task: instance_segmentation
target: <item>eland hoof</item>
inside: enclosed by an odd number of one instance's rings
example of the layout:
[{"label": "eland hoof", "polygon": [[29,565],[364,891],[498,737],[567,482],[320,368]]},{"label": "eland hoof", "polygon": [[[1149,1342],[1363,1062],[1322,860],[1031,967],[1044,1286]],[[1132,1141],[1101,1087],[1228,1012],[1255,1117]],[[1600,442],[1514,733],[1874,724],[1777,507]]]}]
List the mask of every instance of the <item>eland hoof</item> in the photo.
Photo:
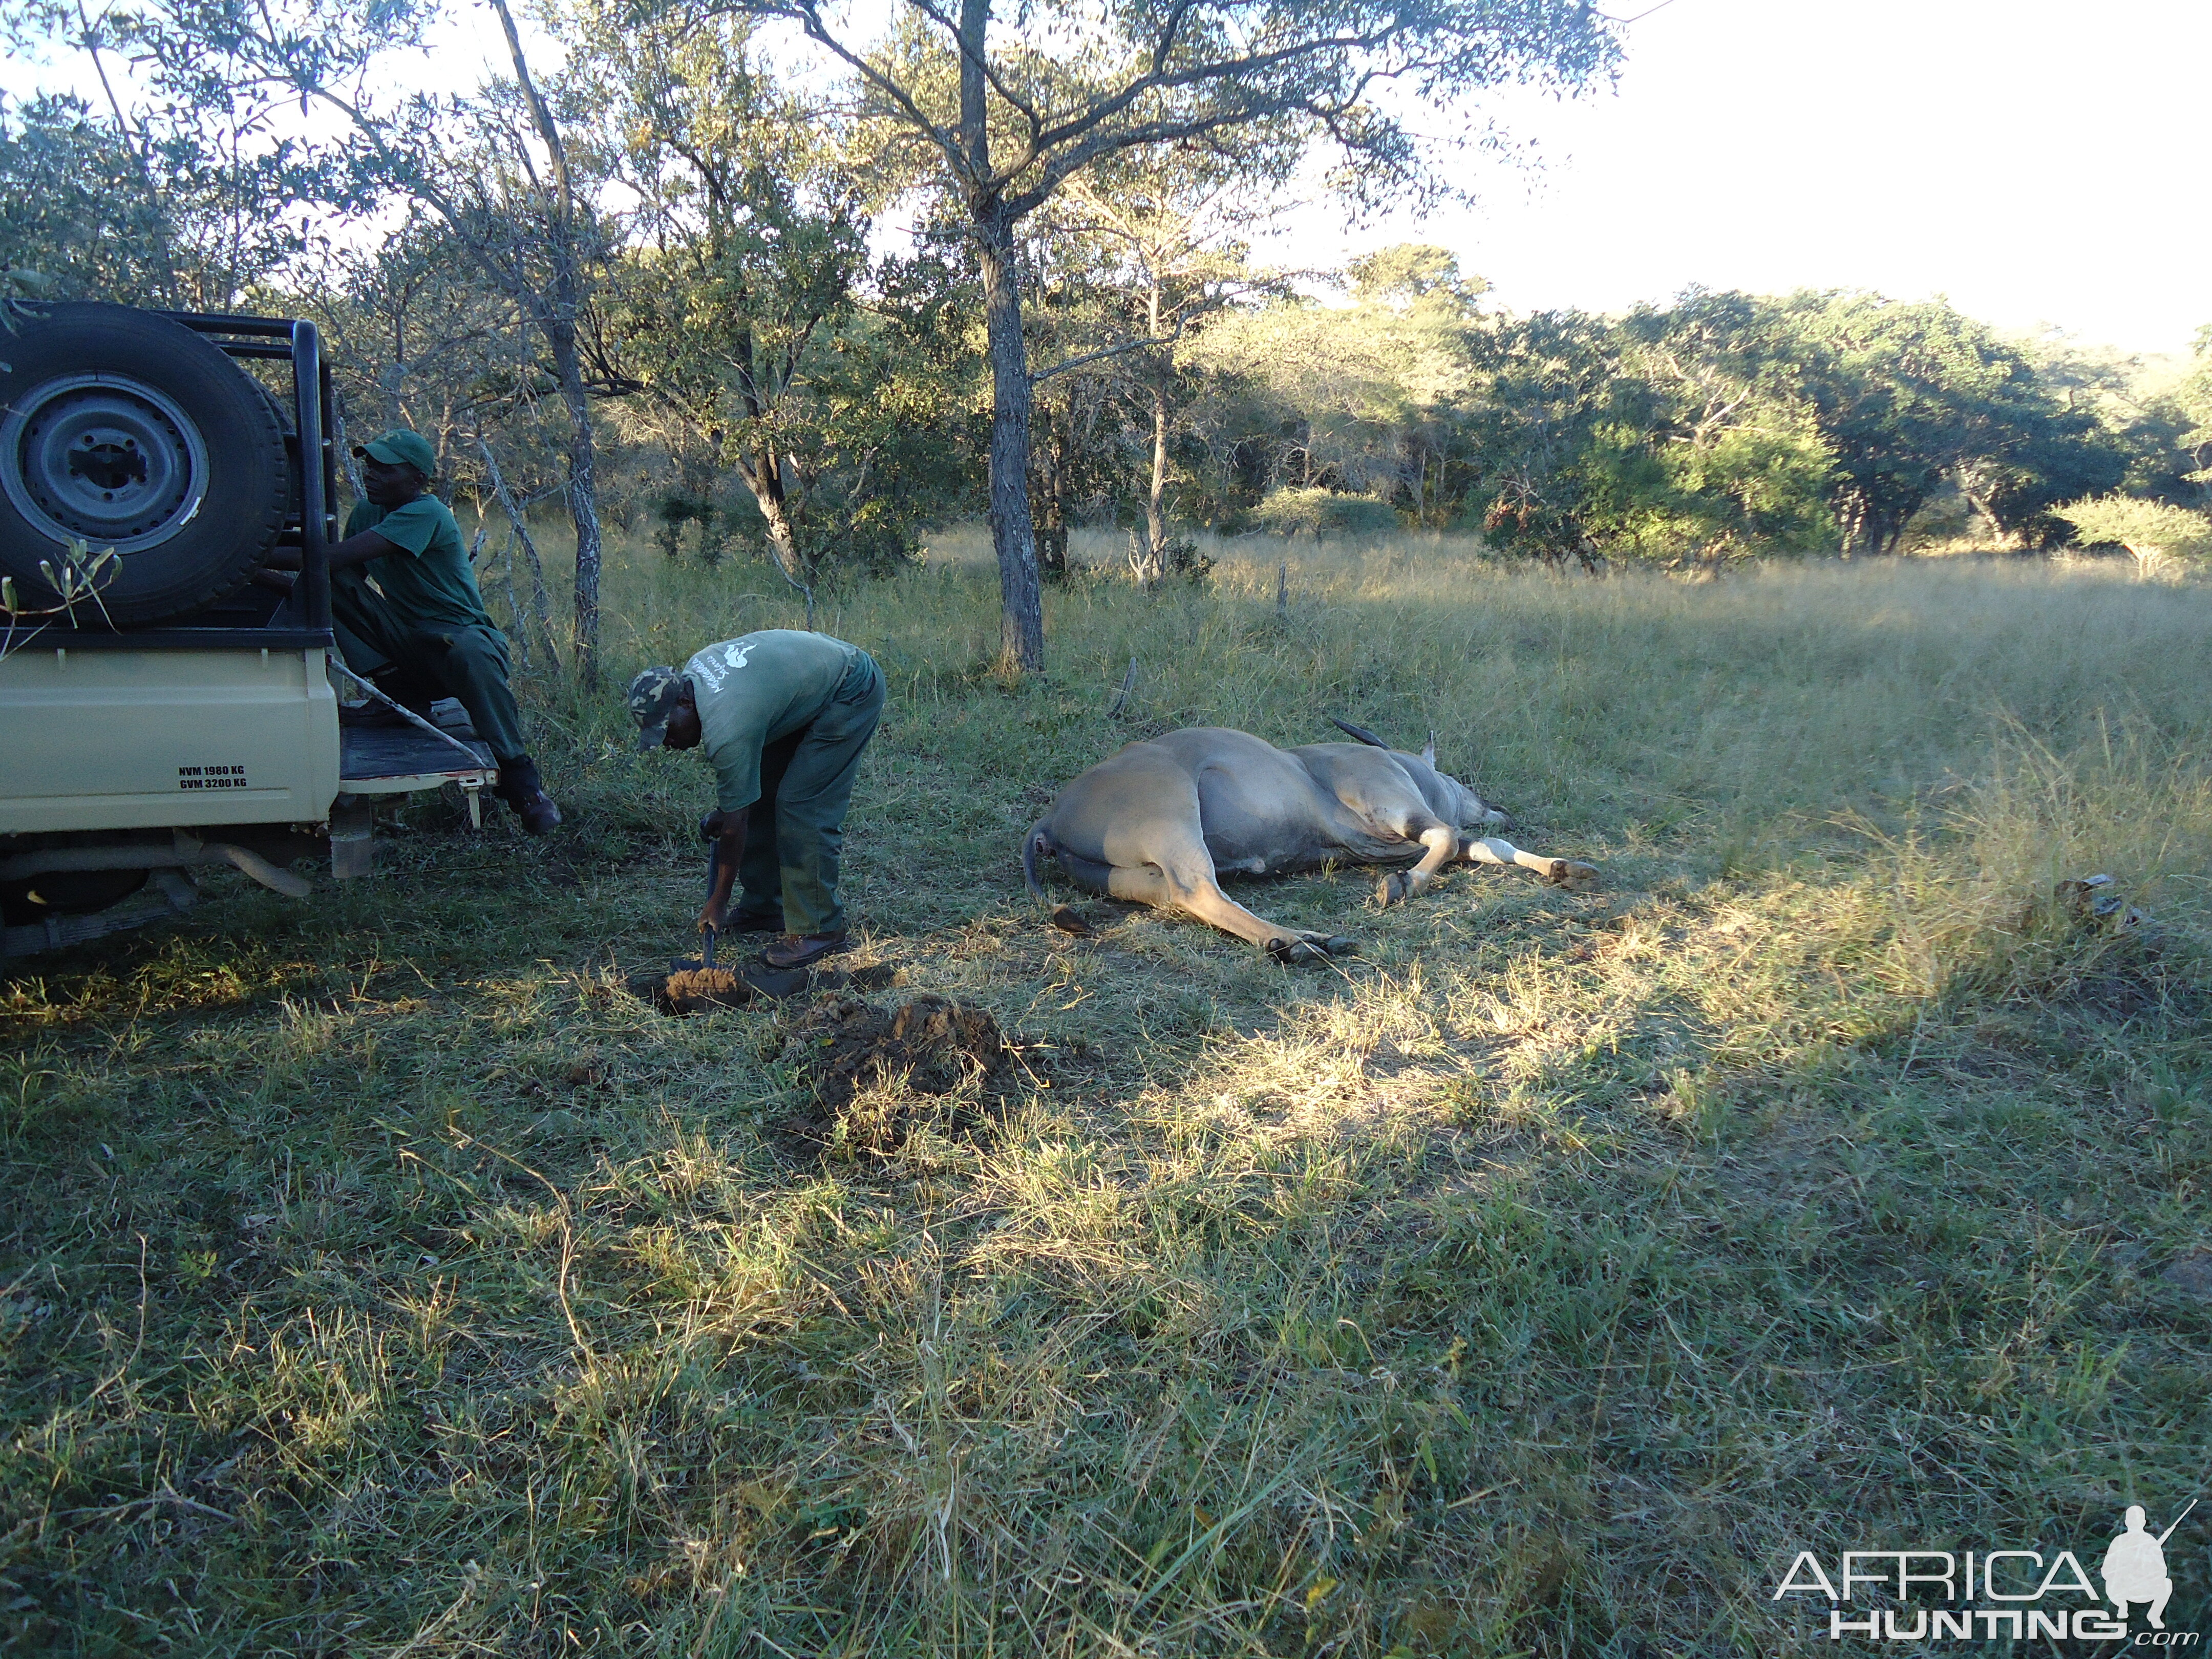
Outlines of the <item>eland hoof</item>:
[{"label": "eland hoof", "polygon": [[1322,948],[1332,956],[1338,956],[1356,954],[1358,948],[1358,941],[1350,936],[1334,935],[1321,942]]},{"label": "eland hoof", "polygon": [[1270,939],[1266,945],[1267,953],[1275,961],[1285,966],[1328,960],[1327,953],[1322,948],[1304,939]]},{"label": "eland hoof", "polygon": [[1409,896],[1410,882],[1405,872],[1393,872],[1385,876],[1377,885],[1376,902],[1379,908],[1388,908],[1393,904],[1405,900]]},{"label": "eland hoof", "polygon": [[1544,878],[1547,884],[1576,891],[1588,890],[1597,884],[1600,872],[1594,866],[1571,860],[1553,859]]}]

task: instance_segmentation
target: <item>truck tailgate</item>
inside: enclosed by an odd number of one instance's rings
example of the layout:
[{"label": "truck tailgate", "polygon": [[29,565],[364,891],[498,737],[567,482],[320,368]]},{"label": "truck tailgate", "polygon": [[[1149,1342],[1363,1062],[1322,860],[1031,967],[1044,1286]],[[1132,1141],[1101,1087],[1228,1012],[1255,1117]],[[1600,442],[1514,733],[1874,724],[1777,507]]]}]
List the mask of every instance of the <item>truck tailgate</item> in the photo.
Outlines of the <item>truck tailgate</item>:
[{"label": "truck tailgate", "polygon": [[0,661],[0,834],[272,823],[318,823],[326,819],[337,784],[339,725],[322,647],[148,650],[44,648],[35,640]]}]

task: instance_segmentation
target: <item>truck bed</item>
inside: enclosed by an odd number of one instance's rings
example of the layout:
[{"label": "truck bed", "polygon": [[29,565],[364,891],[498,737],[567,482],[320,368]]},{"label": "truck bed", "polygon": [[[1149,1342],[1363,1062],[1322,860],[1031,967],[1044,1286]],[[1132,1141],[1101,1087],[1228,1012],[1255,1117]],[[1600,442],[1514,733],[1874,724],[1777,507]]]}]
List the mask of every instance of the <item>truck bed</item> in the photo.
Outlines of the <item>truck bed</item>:
[{"label": "truck bed", "polygon": [[452,734],[479,763],[472,766],[459,748],[416,728],[342,728],[340,767],[341,791],[351,794],[396,793],[433,787],[447,780],[479,787],[495,781],[497,769],[488,746],[468,732]]}]

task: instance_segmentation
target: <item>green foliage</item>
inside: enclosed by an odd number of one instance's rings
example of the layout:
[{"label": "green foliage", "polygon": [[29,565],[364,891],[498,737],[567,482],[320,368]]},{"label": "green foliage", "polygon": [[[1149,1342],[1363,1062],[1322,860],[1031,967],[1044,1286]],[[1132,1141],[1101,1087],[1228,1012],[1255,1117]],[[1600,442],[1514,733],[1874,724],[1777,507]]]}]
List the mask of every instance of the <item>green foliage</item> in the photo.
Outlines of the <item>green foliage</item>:
[{"label": "green foliage", "polygon": [[1437,300],[1471,315],[1480,296],[1488,291],[1489,283],[1480,276],[1462,275],[1456,256],[1441,246],[1398,243],[1352,260],[1346,268],[1353,297],[1359,302],[1412,306],[1425,300]]},{"label": "green foliage", "polygon": [[1355,266],[1350,307],[1287,304],[1218,324],[1189,355],[1210,377],[1214,451],[1263,457],[1258,495],[1270,483],[1375,493],[1419,523],[1476,527],[1499,546],[1548,559],[1705,560],[1826,550],[1895,551],[1916,514],[1940,492],[1957,488],[1998,532],[2040,545],[2060,535],[2051,503],[2118,483],[2130,462],[2116,423],[2045,380],[2026,355],[1941,302],[1902,307],[1868,295],[1802,294],[1779,300],[1701,291],[1612,320],[1571,313],[1489,316],[1442,251],[1418,246],[1385,250]]},{"label": "green foliage", "polygon": [[2118,544],[2125,547],[2147,568],[2167,558],[2197,563],[2212,559],[2212,515],[2157,501],[2117,495],[2069,502],[2054,509],[2054,515],[2071,526],[2076,538],[2084,544]]},{"label": "green foliage", "polygon": [[[1249,73],[1200,4],[1169,75],[1139,51],[1159,20],[1054,3],[990,36],[993,75],[965,83],[941,17],[903,9],[890,34],[856,53],[878,79],[842,103],[756,33],[787,0],[556,0],[544,16],[565,47],[557,70],[532,80],[526,62],[460,98],[370,96],[386,63],[441,15],[435,0],[288,0],[251,12],[166,0],[88,19],[63,0],[0,0],[9,38],[24,49],[64,46],[94,70],[136,60],[106,112],[59,94],[0,107],[0,288],[308,313],[322,321],[352,422],[422,429],[463,493],[483,489],[488,443],[525,502],[558,497],[586,518],[597,488],[617,518],[688,502],[667,543],[702,559],[764,550],[794,582],[897,568],[929,525],[983,503],[990,410],[1020,386],[1034,401],[1025,470],[1048,562],[1081,522],[1146,519],[1146,580],[1158,580],[1174,521],[1336,535],[1386,525],[1480,530],[1498,549],[1546,560],[1697,562],[1826,550],[1897,551],[1939,505],[2029,547],[2069,533],[2054,504],[2122,493],[2199,508],[2212,498],[2212,349],[2167,387],[2061,341],[2008,341],[1947,305],[1826,291],[1771,297],[1698,290],[1616,317],[1485,310],[1486,285],[1443,246],[1403,243],[1352,261],[1328,305],[1249,265],[1245,245],[1290,171],[1319,146],[1356,161],[1353,195],[1404,185],[1425,166],[1371,89],[1431,47],[1436,88],[1465,93],[1510,71],[1568,86],[1607,72],[1613,46],[1596,13],[1422,0],[1380,46],[1343,46],[1338,5],[1269,11],[1281,57]],[[987,372],[986,267],[1023,313]],[[882,255],[875,216],[902,195],[923,221],[908,252]],[[309,234],[305,203],[337,222],[401,204],[398,217],[325,246]],[[1031,148],[1032,112],[1091,116]]]},{"label": "green foliage", "polygon": [[1367,496],[1352,495],[1318,488],[1304,489],[1285,486],[1273,490],[1250,511],[1250,521],[1255,528],[1285,536],[1303,534],[1316,538],[1374,535],[1399,528],[1399,514],[1387,504]]},{"label": "green foliage", "polygon": [[11,111],[0,100],[0,260],[27,297],[108,299],[161,294],[167,275],[160,254],[167,233],[159,203],[149,196],[135,159],[110,125],[94,120],[82,100],[64,95],[44,95],[23,101]]},{"label": "green foliage", "polygon": [[748,504],[724,511],[747,542],[765,545],[790,578],[805,584],[837,569],[880,573],[911,556],[917,529],[959,498],[965,479],[956,465],[951,390],[927,356],[928,320],[881,295],[870,310],[869,222],[859,185],[840,163],[835,129],[809,119],[753,61],[750,21],[720,12],[670,4],[645,15],[588,0],[565,13],[590,48],[582,60],[619,176],[638,196],[635,237],[615,265],[600,338],[610,377],[628,393],[623,417],[634,434],[658,441],[695,481],[718,471],[741,482]]},{"label": "green foliage", "polygon": [[[289,143],[267,142],[255,133],[258,96],[217,81],[192,98],[175,96],[102,117],[70,93],[35,94],[10,106],[0,96],[0,271],[29,273],[8,285],[44,298],[99,300],[216,311],[231,308],[290,266],[314,244],[312,224],[300,201],[332,191],[335,176]],[[42,6],[0,5],[0,29],[21,40],[40,40],[58,22]]]}]

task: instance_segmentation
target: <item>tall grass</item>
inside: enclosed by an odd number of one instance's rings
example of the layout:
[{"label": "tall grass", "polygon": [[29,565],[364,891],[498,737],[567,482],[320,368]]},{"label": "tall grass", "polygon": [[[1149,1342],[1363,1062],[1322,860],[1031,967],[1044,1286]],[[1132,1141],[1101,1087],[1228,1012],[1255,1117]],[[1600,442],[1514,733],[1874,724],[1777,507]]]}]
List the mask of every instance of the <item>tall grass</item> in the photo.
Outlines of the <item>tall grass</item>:
[{"label": "tall grass", "polygon": [[[893,691],[848,830],[848,878],[869,960],[993,1012],[1018,1042],[1008,1089],[929,1103],[895,1155],[847,1157],[815,1142],[805,1007],[665,1020],[624,993],[623,975],[679,949],[702,871],[684,830],[707,795],[695,760],[632,753],[617,691],[635,667],[802,612],[762,567],[693,568],[624,546],[608,571],[605,690],[529,684],[541,758],[576,827],[541,844],[423,805],[397,823],[377,881],[295,908],[240,886],[175,932],[54,960],[8,987],[0,1312],[0,1613],[24,1650],[330,1653],[1770,1655],[1826,1645],[1825,1610],[1771,1596],[1796,1549],[2103,1547],[2129,1501],[2173,1515],[2212,1452],[2212,1307],[2194,1287],[2212,1146],[2205,1000],[2212,591],[2028,562],[1793,566],[1702,582],[1547,576],[1426,539],[1297,549],[1279,613],[1279,546],[1223,543],[1210,584],[1144,595],[1104,568],[1050,592],[1047,676],[999,676],[995,581],[969,532],[898,579],[827,595],[820,625],[875,652]],[[1201,720],[1312,742],[1332,712],[1418,744],[1522,819],[1519,841],[1600,863],[1607,890],[1584,896],[1468,871],[1411,907],[1374,913],[1356,872],[1245,889],[1264,913],[1362,936],[1358,959],[1296,974],[1185,920],[1091,903],[1095,940],[1050,930],[1020,890],[1016,837],[1059,784],[1130,737]],[[2201,1625],[2212,1575],[2195,1522],[2174,1540],[2176,1629]],[[2076,913],[2055,883],[2111,873],[2120,915]]]}]

